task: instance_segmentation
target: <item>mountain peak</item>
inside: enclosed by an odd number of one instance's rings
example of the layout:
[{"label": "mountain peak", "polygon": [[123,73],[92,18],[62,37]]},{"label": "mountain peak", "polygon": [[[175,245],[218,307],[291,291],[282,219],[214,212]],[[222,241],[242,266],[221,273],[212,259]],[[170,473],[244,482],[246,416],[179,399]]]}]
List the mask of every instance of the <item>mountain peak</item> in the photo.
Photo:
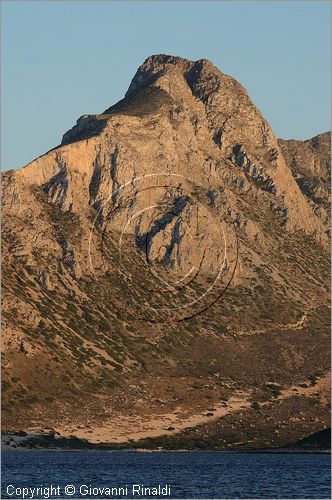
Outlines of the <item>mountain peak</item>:
[{"label": "mountain peak", "polygon": [[[208,96],[223,82],[223,86],[226,91],[230,82],[236,89],[236,94],[242,93],[247,96],[245,89],[232,78],[222,74],[207,58],[193,61],[177,56],[162,54],[156,54],[150,56],[139,66],[123,99],[108,108],[101,115],[84,115],[79,118],[75,126],[64,134],[61,144],[64,144],[89,137],[103,130],[107,120],[111,115],[118,114],[141,116],[153,112],[160,112],[164,103],[179,102],[186,103],[190,108],[198,103],[193,104],[193,96],[206,103]],[[236,95],[234,94],[233,102],[236,102]],[[233,88],[229,90],[233,92]]]},{"label": "mountain peak", "polygon": [[152,65],[163,65],[161,64],[168,65],[166,64],[177,66],[181,68],[181,69],[186,68],[190,68],[194,65],[200,64],[201,65],[209,65],[214,67],[213,63],[207,59],[192,60],[184,58],[179,56],[175,56],[166,54],[155,54],[148,57],[140,67],[141,68]]},{"label": "mountain peak", "polygon": [[138,69],[125,96],[127,97],[143,87],[149,86],[155,83],[156,80],[165,75],[171,73],[172,73],[173,78],[177,72],[178,76],[186,79],[189,85],[193,74],[200,74],[204,70],[207,76],[217,75],[222,78],[222,74],[208,59],[201,59],[196,61],[190,60],[177,56],[162,54],[156,54],[148,57]]},{"label": "mountain peak", "polygon": [[105,130],[107,134],[121,123],[130,125],[132,131],[133,123],[142,130],[150,120],[162,122],[164,127],[176,128],[176,122],[188,128],[188,133],[193,134],[193,140],[204,144],[204,148],[212,148],[209,154],[234,162],[245,171],[247,176],[257,178],[262,191],[273,193],[277,198],[270,202],[273,210],[278,212],[284,224],[292,230],[304,230],[310,234],[316,234],[319,240],[326,239],[325,224],[316,217],[301,194],[300,189],[286,163],[271,127],[251,100],[245,88],[233,78],[222,73],[207,59],[192,61],[181,57],[163,54],[157,54],[149,56],[138,69],[123,100],[107,109],[100,115],[85,115],[79,119],[76,125],[63,136],[62,145],[99,135]]}]

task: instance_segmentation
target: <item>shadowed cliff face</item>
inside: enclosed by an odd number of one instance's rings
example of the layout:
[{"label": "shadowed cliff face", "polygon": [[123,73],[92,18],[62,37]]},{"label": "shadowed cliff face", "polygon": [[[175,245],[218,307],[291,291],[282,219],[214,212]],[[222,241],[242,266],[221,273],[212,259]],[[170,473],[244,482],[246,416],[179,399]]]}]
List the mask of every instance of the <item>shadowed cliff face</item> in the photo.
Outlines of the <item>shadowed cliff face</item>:
[{"label": "shadowed cliff face", "polygon": [[[277,141],[271,128],[239,83],[222,73],[207,60],[191,61],[176,57],[161,55],[149,57],[136,72],[124,99],[101,114],[81,117],[73,128],[63,135],[62,144],[23,168],[3,174],[3,330],[4,421],[9,425],[26,426],[32,411],[37,425],[56,427],[61,419],[87,425],[93,400],[102,424],[109,416],[104,407],[120,415],[131,410],[140,417],[161,410],[152,395],[158,378],[165,412],[171,410],[175,399],[184,411],[197,411],[206,388],[201,387],[193,398],[189,389],[198,377],[215,388],[209,396],[214,401],[233,390],[243,390],[251,399],[265,400],[268,382],[286,386],[303,383],[318,370],[322,375],[328,368],[328,285],[326,281],[328,261],[328,176],[329,134],[324,134],[308,141]],[[319,416],[306,428],[299,422],[299,432],[318,429],[328,414],[323,402]],[[66,413],[66,401],[83,400],[81,416]],[[133,389],[133,384],[140,388],[140,396]]]}]

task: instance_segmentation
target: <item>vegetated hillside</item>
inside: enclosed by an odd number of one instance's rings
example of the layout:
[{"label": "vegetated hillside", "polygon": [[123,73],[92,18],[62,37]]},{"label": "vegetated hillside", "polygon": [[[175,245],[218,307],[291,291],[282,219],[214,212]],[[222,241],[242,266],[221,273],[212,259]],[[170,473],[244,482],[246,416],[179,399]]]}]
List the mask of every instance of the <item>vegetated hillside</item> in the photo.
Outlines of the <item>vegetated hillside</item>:
[{"label": "vegetated hillside", "polygon": [[[97,441],[135,441],[163,434],[175,444],[191,445],[208,439],[208,447],[233,447],[239,440],[249,446],[277,446],[289,441],[290,434],[302,437],[325,427],[328,420],[329,323],[328,276],[328,192],[326,180],[329,150],[326,133],[309,141],[277,141],[270,127],[239,82],[221,72],[205,59],[195,62],[176,57],[161,55],[149,57],[135,74],[125,98],[99,115],[83,115],[63,137],[62,144],[20,169],[3,174],[3,426],[8,430],[43,430],[52,428],[63,435],[72,434]],[[184,443],[179,436],[188,433]]]}]

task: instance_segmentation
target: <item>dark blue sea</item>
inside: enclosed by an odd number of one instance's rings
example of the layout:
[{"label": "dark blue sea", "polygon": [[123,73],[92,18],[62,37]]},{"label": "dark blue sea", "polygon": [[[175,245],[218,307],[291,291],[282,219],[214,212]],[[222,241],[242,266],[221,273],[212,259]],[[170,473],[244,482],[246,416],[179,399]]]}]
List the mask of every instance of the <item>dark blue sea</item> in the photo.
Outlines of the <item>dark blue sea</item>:
[{"label": "dark blue sea", "polygon": [[77,452],[45,451],[2,452],[2,498],[59,498],[63,499],[88,498],[218,498],[281,498],[285,499],[300,498],[330,498],[330,456],[317,454],[258,454],[211,452],[125,452],[81,451]]}]

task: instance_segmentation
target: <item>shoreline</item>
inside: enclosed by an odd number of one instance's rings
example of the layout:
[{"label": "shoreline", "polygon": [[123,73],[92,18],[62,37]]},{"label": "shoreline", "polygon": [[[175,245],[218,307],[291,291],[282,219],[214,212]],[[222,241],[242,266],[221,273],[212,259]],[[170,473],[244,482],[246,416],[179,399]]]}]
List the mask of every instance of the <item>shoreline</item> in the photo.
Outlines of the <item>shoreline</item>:
[{"label": "shoreline", "polygon": [[283,454],[290,455],[288,454],[324,455],[331,455],[331,450],[296,450],[282,449],[242,450],[233,450],[195,449],[197,450],[183,449],[179,450],[173,449],[166,449],[162,450],[152,449],[128,449],[124,448],[120,449],[94,448],[96,449],[84,448],[79,449],[75,448],[22,448],[20,449],[2,449],[1,453],[9,453],[46,452],[74,452],[78,453],[83,452],[100,453],[98,452],[121,453],[212,453],[235,454]]},{"label": "shoreline", "polygon": [[102,451],[113,452],[136,453],[163,453],[167,452],[178,453],[206,453],[215,452],[222,453],[255,454],[259,453],[264,454],[331,454],[331,450],[328,448],[316,446],[301,447],[300,442],[295,443],[280,447],[262,448],[229,448],[225,449],[203,448],[173,448],[168,449],[161,446],[157,447],[140,447],[138,442],[137,447],[132,445],[135,443],[95,443],[73,436],[68,437],[45,434],[33,434],[22,431],[12,432],[3,431],[1,437],[1,452],[7,452],[52,451],[50,452],[62,451],[77,452],[86,451],[97,452]]}]

